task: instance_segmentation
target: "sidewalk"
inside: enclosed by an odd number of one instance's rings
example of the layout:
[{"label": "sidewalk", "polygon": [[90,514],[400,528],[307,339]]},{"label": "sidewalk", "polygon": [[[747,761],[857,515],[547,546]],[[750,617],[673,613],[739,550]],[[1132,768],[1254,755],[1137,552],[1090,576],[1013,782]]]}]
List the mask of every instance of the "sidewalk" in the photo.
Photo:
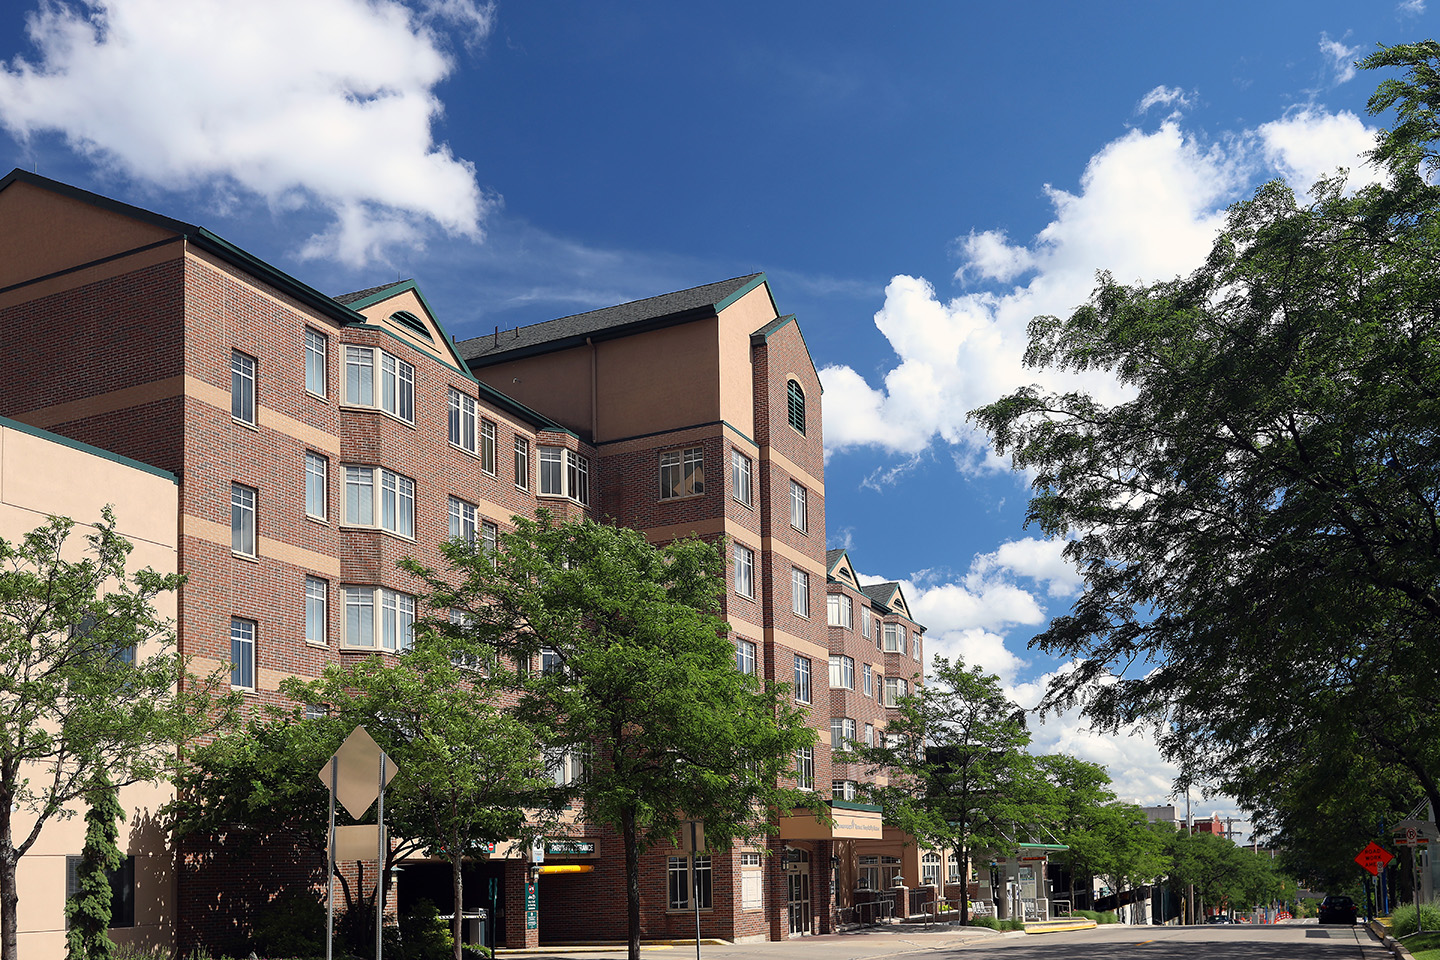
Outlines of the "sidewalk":
[{"label": "sidewalk", "polygon": [[[1026,936],[1021,932],[1001,933],[981,927],[951,927],[937,924],[931,931],[921,924],[892,924],[879,927],[778,941],[735,944],[716,940],[701,940],[700,960],[762,960],[772,957],[788,960],[834,960],[842,954],[848,960],[861,960],[962,945],[988,939]],[[497,960],[509,957],[590,958],[597,960],[614,960],[625,955],[627,949],[624,943],[558,945],[519,950],[498,949]],[[642,942],[642,956],[656,960],[686,960],[696,955],[695,942],[690,941]]]}]

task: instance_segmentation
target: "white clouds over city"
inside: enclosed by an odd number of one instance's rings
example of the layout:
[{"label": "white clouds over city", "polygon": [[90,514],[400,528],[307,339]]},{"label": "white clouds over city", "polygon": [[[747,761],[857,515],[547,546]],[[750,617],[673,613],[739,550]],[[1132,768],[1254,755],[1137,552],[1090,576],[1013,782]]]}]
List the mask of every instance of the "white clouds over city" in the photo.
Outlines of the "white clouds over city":
[{"label": "white clouds over city", "polygon": [[90,0],[83,4],[47,3],[27,18],[27,34],[38,56],[0,63],[0,124],[20,141],[58,134],[75,150],[122,176],[167,189],[194,188],[211,192],[217,205],[262,203],[276,210],[314,209],[330,217],[329,226],[300,244],[303,255],[338,259],[355,266],[382,259],[392,245],[416,247],[437,232],[479,240],[487,211],[496,203],[477,185],[474,167],[433,136],[443,108],[434,89],[453,69],[449,37],[473,47],[493,26],[493,6],[473,0],[430,0],[412,7],[392,0],[251,0],[243,5],[219,0],[194,0],[178,5],[160,0]]}]

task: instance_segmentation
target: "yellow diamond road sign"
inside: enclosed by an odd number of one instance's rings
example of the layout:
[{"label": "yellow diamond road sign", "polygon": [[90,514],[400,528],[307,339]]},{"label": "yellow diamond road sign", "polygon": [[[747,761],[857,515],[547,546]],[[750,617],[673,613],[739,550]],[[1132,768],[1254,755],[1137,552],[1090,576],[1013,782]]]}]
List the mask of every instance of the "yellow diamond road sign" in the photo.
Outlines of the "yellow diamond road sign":
[{"label": "yellow diamond road sign", "polygon": [[[354,819],[360,819],[379,796],[380,763],[384,753],[362,726],[357,726],[341,745],[332,758],[317,774],[328,790],[332,783],[332,764],[336,765],[335,796]],[[386,786],[397,772],[397,766],[386,757],[385,780]]]}]

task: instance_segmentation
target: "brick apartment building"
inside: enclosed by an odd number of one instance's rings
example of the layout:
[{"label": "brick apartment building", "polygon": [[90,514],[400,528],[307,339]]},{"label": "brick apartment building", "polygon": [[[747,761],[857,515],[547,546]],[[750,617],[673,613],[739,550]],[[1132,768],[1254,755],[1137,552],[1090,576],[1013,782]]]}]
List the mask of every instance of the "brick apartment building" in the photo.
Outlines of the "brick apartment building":
[{"label": "brick apartment building", "polygon": [[[762,273],[455,343],[411,280],[337,297],[326,296],[203,229],[17,170],[0,181],[0,317],[9,375],[0,383],[0,414],[178,476],[178,568],[189,575],[176,611],[179,642],[201,672],[226,663],[250,706],[278,701],[282,678],[317,675],[325,664],[402,649],[415,614],[414,583],[395,566],[406,555],[436,565],[439,542],[457,533],[492,539],[512,515],[537,511],[615,520],[659,542],[690,534],[732,542],[725,614],[734,630],[738,667],[789,683],[822,738],[796,765],[801,785],[834,793],[834,824],[783,816],[770,850],[740,849],[703,861],[702,931],[726,939],[770,939],[828,930],[853,899],[899,878],[919,883],[919,854],[853,797],[866,772],[846,761],[844,743],[883,729],[886,705],[919,681],[922,634],[896,584],[861,586],[844,552],[826,553],[820,383],[795,317],[780,315]],[[520,902],[528,863],[503,856],[475,867],[495,891],[503,944],[623,937],[623,911],[595,908],[624,901],[618,841],[604,829],[578,823],[564,850],[595,870],[540,878],[540,929],[526,931]],[[291,857],[240,866],[214,845],[176,853],[178,945],[232,943],[255,908],[284,886],[315,881],[319,866]],[[658,850],[645,862],[642,893],[646,936],[693,936],[688,860]],[[425,862],[412,862],[396,885],[399,900],[436,886]]]}]

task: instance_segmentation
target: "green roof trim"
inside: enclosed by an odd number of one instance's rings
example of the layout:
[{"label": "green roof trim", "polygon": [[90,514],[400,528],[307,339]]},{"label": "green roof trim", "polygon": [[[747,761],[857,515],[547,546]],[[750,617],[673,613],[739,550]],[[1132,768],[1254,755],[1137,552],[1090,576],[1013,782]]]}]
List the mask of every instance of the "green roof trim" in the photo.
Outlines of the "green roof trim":
[{"label": "green roof trim", "polygon": [[173,473],[111,451],[6,417],[0,417],[0,426],[11,429],[116,463],[133,468],[177,484],[179,479]]},{"label": "green roof trim", "polygon": [[768,322],[749,336],[752,347],[767,342],[771,336],[793,323],[801,342],[821,393],[823,395],[823,384],[820,379],[804,336],[795,314],[786,314]]},{"label": "green roof trim", "polygon": [[778,308],[775,303],[772,292],[768,286],[768,277],[763,271],[754,276],[752,280],[713,305],[717,314],[727,308],[758,287],[764,285],[766,287],[772,311],[778,314]]},{"label": "green roof trim", "polygon": [[883,808],[878,805],[860,803],[853,801],[831,800],[831,808],[867,812],[883,812]]},{"label": "green roof trim", "polygon": [[[387,285],[366,296],[350,302],[349,307],[357,311],[364,308],[406,292],[412,292],[420,302],[426,313],[440,332],[453,358],[458,366],[446,365],[461,372],[469,379],[479,382],[461,355],[455,340],[442,323],[414,279],[409,279]],[[409,311],[398,311],[407,315]]]}]

